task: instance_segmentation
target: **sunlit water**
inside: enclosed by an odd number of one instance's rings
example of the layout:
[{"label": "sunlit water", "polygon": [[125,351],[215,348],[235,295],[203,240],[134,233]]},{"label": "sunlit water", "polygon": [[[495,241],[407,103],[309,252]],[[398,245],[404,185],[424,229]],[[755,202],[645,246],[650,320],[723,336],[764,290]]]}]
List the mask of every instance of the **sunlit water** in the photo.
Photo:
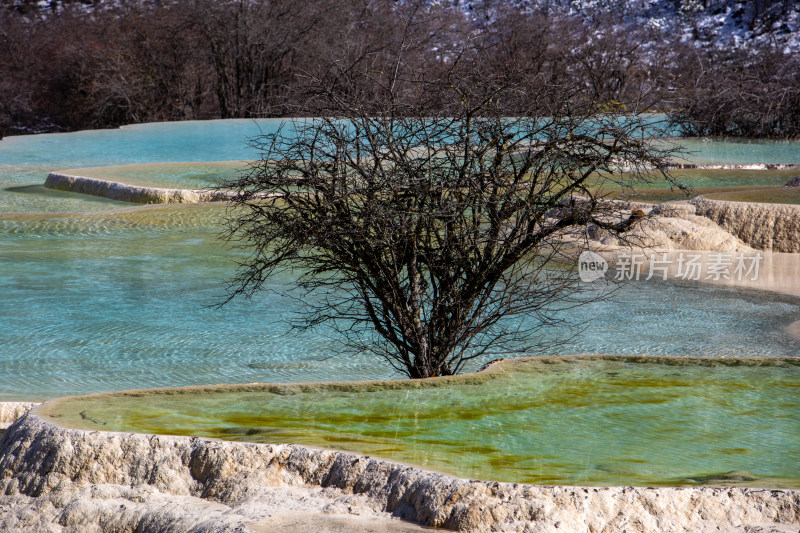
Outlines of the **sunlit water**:
[{"label": "sunlit water", "polygon": [[[90,175],[152,186],[194,188],[216,183],[219,178],[230,177],[239,164],[168,166],[155,168],[149,165],[178,162],[191,163],[251,160],[259,155],[247,142],[260,134],[277,131],[283,121],[279,119],[246,120],[242,119],[176,122],[126,126],[116,130],[95,130],[67,133],[9,137],[0,141],[0,212],[17,212],[88,211],[119,207],[119,203],[77,195],[47,191],[40,187],[51,170],[106,166],[115,166],[104,176],[104,171],[94,170]],[[680,144],[687,150],[686,161],[699,164],[800,163],[800,141],[763,141],[704,139],[683,139],[669,144]],[[766,185],[760,178],[741,180],[730,174],[711,176],[709,185]],[[707,185],[702,177],[698,183],[689,178],[687,185],[698,187]],[[122,165],[144,165],[140,167],[118,168]]]},{"label": "sunlit water", "polygon": [[[223,207],[171,206],[143,208],[90,196],[47,190],[41,186],[49,170],[116,165],[111,169],[89,169],[86,174],[106,172],[133,182],[170,186],[205,186],[219,176],[233,176],[239,163],[203,163],[209,161],[242,161],[256,156],[246,145],[247,138],[279,127],[279,120],[153,124],[110,130],[8,138],[0,141],[0,330],[0,399],[38,399],[70,394],[130,388],[232,382],[371,379],[397,377],[378,361],[362,356],[333,356],[335,346],[324,331],[289,335],[287,320],[301,305],[285,293],[292,279],[274,279],[272,292],[263,293],[251,301],[235,301],[221,309],[211,308],[225,297],[224,282],[232,275],[237,253],[219,244]],[[610,301],[594,303],[572,312],[570,322],[587,326],[563,345],[547,345],[573,332],[555,329],[542,332],[543,353],[598,352],[618,354],[786,356],[798,354],[798,344],[782,330],[798,317],[798,301],[769,294],[689,285],[636,283],[621,288]],[[800,160],[798,144],[762,143],[758,162],[787,162],[787,153]],[[160,165],[171,161],[187,162],[191,165]]]},{"label": "sunlit water", "polygon": [[[333,348],[324,331],[290,334],[287,322],[302,305],[286,294],[291,278],[273,279],[272,290],[249,301],[238,300],[221,309],[211,307],[225,297],[224,281],[232,276],[237,253],[220,245],[217,235],[223,207],[185,206],[176,208],[156,207],[90,215],[19,215],[0,218],[0,255],[3,271],[0,290],[0,398],[36,398],[124,388],[237,382],[369,379],[397,377],[378,361],[363,357],[332,356]],[[781,330],[800,314],[798,301],[766,293],[714,288],[701,285],[639,282],[624,286],[608,299],[572,311],[568,318],[577,325],[587,321],[585,328],[564,345],[544,346],[544,353],[596,352],[617,354],[786,356],[798,354],[798,343]],[[574,332],[556,328],[544,332],[543,340],[563,339]]]},{"label": "sunlit water", "polygon": [[772,163],[773,164],[795,164],[800,163],[800,141],[772,141],[729,138],[688,138],[676,141],[687,153],[683,156],[686,162],[702,165],[739,165]]},{"label": "sunlit water", "polygon": [[274,386],[179,390],[97,396],[63,400],[44,410],[59,423],[89,429],[203,436],[229,440],[300,444],[351,451],[417,465],[467,478],[543,484],[601,485],[743,485],[751,487],[800,487],[800,360],[658,360],[542,359],[503,366],[489,373],[448,380],[338,385]]},{"label": "sunlit water", "polygon": [[[257,153],[247,145],[250,139],[262,133],[274,132],[280,125],[281,120],[263,119],[259,120],[215,120],[134,125],[112,130],[95,130],[67,133],[8,137],[0,141],[0,212],[64,212],[91,211],[119,207],[126,204],[81,195],[48,191],[41,187],[50,171],[73,168],[178,162],[204,162],[249,160],[257,157]],[[216,181],[215,168],[198,170],[197,166],[188,166],[175,173],[165,168],[154,174],[143,167],[140,177],[135,170],[122,170],[121,180],[163,187],[184,187],[205,186]],[[226,169],[221,175],[230,175]],[[110,178],[114,179],[113,169]]]}]

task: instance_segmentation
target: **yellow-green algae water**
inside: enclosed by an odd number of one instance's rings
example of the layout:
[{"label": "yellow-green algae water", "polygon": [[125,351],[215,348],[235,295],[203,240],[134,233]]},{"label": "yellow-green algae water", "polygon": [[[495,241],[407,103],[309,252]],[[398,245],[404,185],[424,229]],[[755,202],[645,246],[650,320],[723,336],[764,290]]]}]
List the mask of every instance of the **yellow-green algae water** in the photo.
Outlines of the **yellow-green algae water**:
[{"label": "yellow-green algae water", "polygon": [[243,161],[224,161],[220,162],[160,163],[121,165],[70,169],[63,171],[68,174],[120,182],[138,186],[187,189],[200,189],[219,185],[223,182],[233,180],[247,168],[249,162]]},{"label": "yellow-green algae water", "polygon": [[60,424],[84,429],[200,436],[239,441],[300,444],[330,449],[339,449],[397,461],[466,478],[542,484],[659,486],[666,485],[711,485],[800,488],[800,358],[743,358],[739,359],[608,356],[568,356],[506,361],[478,374],[432,380],[303,384],[266,384],[130,391],[55,400],[38,410]]},{"label": "yellow-green algae water", "polygon": [[[660,201],[683,200],[696,195],[720,192],[735,196],[730,199],[739,200],[738,195],[744,195],[740,201],[748,201],[772,203],[800,203],[800,192],[795,188],[788,189],[782,186],[797,174],[797,169],[773,170],[678,169],[670,172],[673,177],[690,190],[688,194],[676,188],[666,188],[663,179],[656,175],[649,176],[647,182],[638,183],[636,195],[631,195],[626,191],[626,198],[639,201]],[[60,172],[72,175],[114,181],[138,186],[185,189],[203,189],[216,186],[234,179],[249,167],[248,161],[225,161],[219,162],[161,163],[122,165],[67,169]],[[621,193],[612,184],[599,181],[597,177],[591,183],[596,187],[602,183],[597,193],[615,196]],[[43,187],[29,186],[12,188],[10,190],[42,194]],[[49,191],[51,197],[58,193]]]}]

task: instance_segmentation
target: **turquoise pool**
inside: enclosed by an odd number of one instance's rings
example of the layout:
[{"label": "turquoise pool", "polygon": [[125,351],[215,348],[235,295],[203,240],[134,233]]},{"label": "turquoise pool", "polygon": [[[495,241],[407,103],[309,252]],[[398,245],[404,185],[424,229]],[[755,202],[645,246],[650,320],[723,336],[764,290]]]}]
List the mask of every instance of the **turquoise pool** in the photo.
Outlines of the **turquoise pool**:
[{"label": "turquoise pool", "polygon": [[[377,361],[363,357],[332,357],[332,340],[323,332],[303,335],[289,334],[286,321],[299,307],[283,290],[290,280],[274,279],[274,291],[263,293],[251,302],[237,301],[220,310],[210,307],[221,300],[237,254],[217,242],[223,208],[210,206],[138,207],[98,198],[44,189],[41,185],[49,170],[110,165],[241,160],[253,157],[245,138],[278,126],[278,120],[240,121],[235,120],[143,125],[110,130],[9,138],[0,142],[0,292],[0,399],[39,399],[71,394],[132,388],[228,382],[374,379],[396,377]],[[799,317],[800,301],[771,294],[690,285],[641,283],[624,287],[609,301],[592,304],[570,315],[574,323],[587,323],[582,331],[544,330],[543,341],[563,340],[542,353],[599,352],[612,354],[790,356],[799,354],[798,342],[782,330]],[[790,156],[800,162],[800,144],[761,143],[759,158],[783,162]]]}]

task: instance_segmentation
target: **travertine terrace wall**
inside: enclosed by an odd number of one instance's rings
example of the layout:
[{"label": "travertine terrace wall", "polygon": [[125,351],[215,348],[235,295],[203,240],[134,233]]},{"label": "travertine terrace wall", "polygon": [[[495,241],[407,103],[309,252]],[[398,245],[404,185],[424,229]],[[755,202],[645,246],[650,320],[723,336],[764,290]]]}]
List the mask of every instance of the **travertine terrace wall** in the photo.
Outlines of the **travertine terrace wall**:
[{"label": "travertine terrace wall", "polygon": [[52,172],[48,176],[45,183],[45,187],[57,190],[93,195],[126,202],[151,204],[156,203],[194,203],[224,200],[226,196],[225,192],[205,190],[174,189],[139,186],[94,178]]},{"label": "travertine terrace wall", "polygon": [[695,205],[697,214],[708,218],[753,248],[768,251],[795,253],[800,252],[800,206],[790,205],[754,203],[714,200],[698,197],[689,202]]},{"label": "travertine terrace wall", "polygon": [[[465,531],[586,532],[693,532],[796,531],[800,522],[800,491],[715,488],[550,487],[465,480],[381,460],[343,452],[320,450],[294,445],[275,445],[222,442],[190,437],[174,437],[65,429],[37,415],[34,409],[10,427],[0,445],[0,494],[5,498],[28,498],[27,506],[37,512],[36,501],[51,510],[81,487],[105,487],[90,494],[111,490],[107,487],[127,487],[129,499],[131,490],[204,499],[214,504],[236,505],[238,509],[253,507],[260,488],[271,486],[325,487],[334,493],[361,495],[369,506],[427,525]],[[111,513],[90,508],[104,503],[99,496],[71,503],[54,515],[71,524],[90,522],[97,516],[116,531],[129,531],[124,524],[139,524],[116,499]],[[160,531],[178,531],[169,524],[189,520],[189,511],[163,505],[148,515],[148,524]],[[192,527],[192,531],[229,531],[210,520]],[[81,512],[68,515],[71,505],[80,505]]]}]

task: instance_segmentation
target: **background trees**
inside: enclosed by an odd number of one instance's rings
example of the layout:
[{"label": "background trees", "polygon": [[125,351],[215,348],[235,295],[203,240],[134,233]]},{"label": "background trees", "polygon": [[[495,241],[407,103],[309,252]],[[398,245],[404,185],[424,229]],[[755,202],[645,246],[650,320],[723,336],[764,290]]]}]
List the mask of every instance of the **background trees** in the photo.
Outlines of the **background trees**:
[{"label": "background trees", "polygon": [[712,53],[693,50],[688,54],[690,58],[680,76],[676,76],[677,100],[672,116],[686,135],[722,135],[754,137],[800,137],[800,62],[795,54],[788,54],[783,50],[770,47],[753,51],[719,51]]},{"label": "background trees", "polygon": [[[70,130],[135,122],[230,117],[287,116],[303,112],[309,79],[331,76],[354,91],[371,90],[368,84],[355,85],[358,69],[381,62],[386,53],[414,42],[403,60],[432,76],[443,68],[447,50],[477,41],[492,48],[490,54],[460,60],[474,71],[496,77],[512,66],[543,83],[560,83],[579,88],[600,102],[631,105],[642,89],[661,92],[663,107],[692,134],[798,137],[797,73],[800,65],[800,5],[784,0],[720,0],[708,1],[580,2],[565,0],[443,2],[363,0],[293,2],[289,0],[183,0],[178,2],[55,0],[46,4],[29,0],[0,0],[0,133]],[[424,97],[422,85],[406,87]],[[523,112],[527,106],[521,98],[516,111]],[[349,60],[361,56],[358,66]]]}]

